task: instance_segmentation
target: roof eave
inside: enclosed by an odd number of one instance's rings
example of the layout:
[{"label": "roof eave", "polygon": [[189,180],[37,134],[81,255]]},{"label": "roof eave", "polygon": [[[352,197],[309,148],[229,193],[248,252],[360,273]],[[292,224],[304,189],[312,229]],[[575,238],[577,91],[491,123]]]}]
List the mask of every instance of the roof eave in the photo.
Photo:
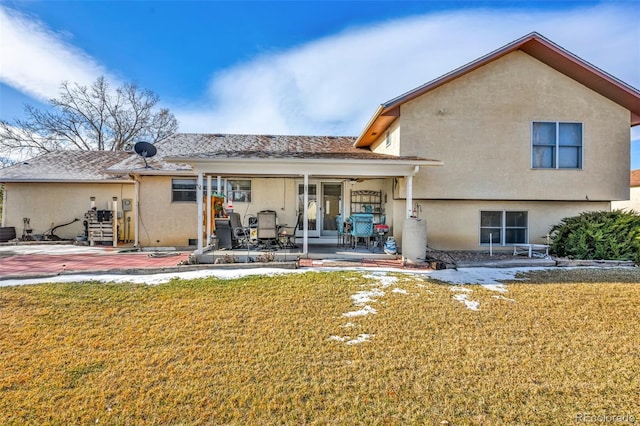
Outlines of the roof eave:
[{"label": "roof eave", "polygon": [[85,183],[108,184],[127,184],[135,182],[130,179],[63,179],[39,179],[17,178],[14,179],[1,179],[0,183],[66,183],[64,184],[73,183]]}]

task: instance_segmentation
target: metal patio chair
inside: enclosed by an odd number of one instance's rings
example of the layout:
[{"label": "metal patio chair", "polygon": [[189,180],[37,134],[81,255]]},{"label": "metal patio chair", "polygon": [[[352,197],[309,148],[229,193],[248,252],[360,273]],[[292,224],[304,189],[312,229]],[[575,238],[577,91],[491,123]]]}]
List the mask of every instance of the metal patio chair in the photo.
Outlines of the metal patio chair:
[{"label": "metal patio chair", "polygon": [[260,244],[262,244],[265,250],[277,249],[279,244],[278,239],[278,231],[275,211],[262,211],[257,213],[257,238]]},{"label": "metal patio chair", "polygon": [[351,218],[352,225],[352,229],[350,233],[353,241],[353,248],[356,249],[358,245],[359,240],[362,239],[366,241],[366,247],[369,248],[370,242],[374,233],[373,214],[354,214]]}]

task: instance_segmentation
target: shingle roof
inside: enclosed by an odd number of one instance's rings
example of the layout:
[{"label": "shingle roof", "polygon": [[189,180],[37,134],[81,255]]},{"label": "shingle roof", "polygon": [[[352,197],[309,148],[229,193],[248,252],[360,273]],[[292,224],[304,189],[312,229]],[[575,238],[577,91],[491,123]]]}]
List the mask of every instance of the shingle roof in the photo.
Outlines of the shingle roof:
[{"label": "shingle roof", "polygon": [[11,166],[0,169],[0,182],[23,181],[93,181],[116,180],[128,180],[127,176],[110,174],[105,171],[108,166],[127,157],[134,155],[126,152],[100,151],[58,151],[45,154]]},{"label": "shingle roof", "polygon": [[[169,163],[162,160],[165,158],[230,159],[234,158],[253,159],[350,159],[373,160],[429,160],[421,157],[408,156],[402,157],[375,153],[366,148],[353,147],[356,137],[311,136],[269,135],[227,134],[200,134],[180,133],[172,136],[156,144],[157,156],[147,160],[152,171],[172,171],[191,170],[187,164]],[[144,163],[141,158],[134,156],[126,159],[108,169],[114,171],[129,170],[144,171]]]},{"label": "shingle roof", "polygon": [[639,187],[640,185],[640,169],[635,169],[637,170],[631,170],[630,177],[630,186],[633,187]]}]

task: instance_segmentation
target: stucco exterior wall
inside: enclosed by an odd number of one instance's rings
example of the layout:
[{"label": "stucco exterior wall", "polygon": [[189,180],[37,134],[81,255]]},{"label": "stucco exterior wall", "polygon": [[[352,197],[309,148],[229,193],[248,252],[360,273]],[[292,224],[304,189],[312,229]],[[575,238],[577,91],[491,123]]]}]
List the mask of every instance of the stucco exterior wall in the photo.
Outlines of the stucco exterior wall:
[{"label": "stucco exterior wall", "polygon": [[[384,134],[380,135],[376,141],[372,144],[370,148],[373,152],[390,155],[400,155],[401,148],[400,120],[395,120]],[[389,146],[387,146],[387,132],[388,134]]]},{"label": "stucco exterior wall", "polygon": [[[444,161],[445,165],[421,171],[414,179],[414,198],[447,199],[575,200],[623,200],[628,198],[629,143],[629,111],[522,52],[516,51],[402,105],[398,122],[402,135],[400,155],[417,155]],[[531,129],[533,121],[583,122],[583,168],[579,170],[553,170],[531,169]]]},{"label": "stucco exterior wall", "polygon": [[84,215],[90,208],[90,197],[96,197],[96,209],[111,209],[112,197],[118,197],[118,211],[122,210],[121,200],[125,198],[134,199],[134,185],[130,183],[99,183],[5,183],[6,190],[4,226],[15,227],[17,236],[21,236],[24,228],[23,218],[28,217],[34,234],[43,234],[50,229],[52,225],[56,226],[72,221],[75,217],[80,221],[60,228],[54,234],[64,239],[71,239],[84,233],[83,219]]},{"label": "stucco exterior wall", "polygon": [[[187,246],[190,240],[197,240],[197,204],[193,202],[172,202],[171,185],[172,176],[147,176],[140,178],[140,223],[139,240],[141,246]],[[252,202],[233,202],[233,210],[240,215],[244,225],[248,225],[248,217],[255,216],[262,210],[272,210],[276,212],[279,223],[291,228],[295,226],[298,213],[297,197],[298,185],[302,183],[302,179],[280,178],[253,178],[252,183]],[[387,217],[387,223],[391,224],[393,219],[391,192],[392,179],[369,179],[351,185],[347,182],[343,182],[343,208],[348,217],[350,210],[350,190],[381,190],[383,195],[383,208]],[[344,181],[340,179],[327,179],[325,180],[311,180],[310,183],[328,182],[339,183]]]},{"label": "stucco exterior wall", "polygon": [[[488,250],[488,246],[480,245],[480,211],[528,211],[528,231],[530,243],[546,243],[546,236],[552,226],[560,222],[563,218],[577,215],[585,211],[610,210],[610,202],[573,202],[501,201],[440,200],[436,201],[418,201],[418,217],[427,221],[427,243],[429,247],[441,250]],[[398,220],[394,230],[394,237],[402,244],[402,221]],[[397,200],[397,211],[404,211],[404,201]],[[502,246],[494,246],[494,249],[512,250],[512,245]]]},{"label": "stucco exterior wall", "polygon": [[620,201],[616,201],[612,203],[612,208],[616,209],[620,209],[633,210],[636,212],[640,213],[640,187],[630,187],[630,195],[629,200]]}]

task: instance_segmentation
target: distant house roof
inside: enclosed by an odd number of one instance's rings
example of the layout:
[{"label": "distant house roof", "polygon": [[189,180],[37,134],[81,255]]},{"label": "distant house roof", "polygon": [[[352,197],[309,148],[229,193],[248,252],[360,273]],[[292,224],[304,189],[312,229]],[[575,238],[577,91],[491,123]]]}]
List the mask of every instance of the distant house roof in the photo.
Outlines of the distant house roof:
[{"label": "distant house roof", "polygon": [[637,170],[631,170],[630,177],[630,186],[633,187],[640,187],[640,169],[635,169]]},{"label": "distant house roof", "polygon": [[132,155],[126,152],[100,151],[57,151],[45,154],[11,166],[0,169],[0,182],[67,182],[80,181],[84,182],[91,181],[101,182],[112,181],[127,181],[129,176],[109,173],[106,172],[107,167],[114,163]]},{"label": "distant house roof", "polygon": [[150,168],[145,168],[144,162],[140,157],[133,155],[109,167],[109,172],[119,172],[132,171],[142,174],[148,174],[174,172],[189,172],[192,168],[187,164],[194,161],[247,160],[288,160],[293,161],[302,159],[309,160],[370,160],[388,162],[407,161],[438,162],[426,158],[411,156],[402,157],[375,153],[366,148],[358,148],[354,147],[355,137],[267,135],[227,134],[200,134],[178,133],[156,144],[157,156],[146,160]]},{"label": "distant house roof", "polygon": [[518,50],[522,51],[584,85],[594,91],[628,109],[631,113],[630,126],[640,125],[640,91],[619,80],[571,53],[537,33],[533,32],[493,52],[404,94],[381,104],[354,144],[358,147],[364,147],[372,144],[400,114],[400,106],[405,103],[508,54]]}]

